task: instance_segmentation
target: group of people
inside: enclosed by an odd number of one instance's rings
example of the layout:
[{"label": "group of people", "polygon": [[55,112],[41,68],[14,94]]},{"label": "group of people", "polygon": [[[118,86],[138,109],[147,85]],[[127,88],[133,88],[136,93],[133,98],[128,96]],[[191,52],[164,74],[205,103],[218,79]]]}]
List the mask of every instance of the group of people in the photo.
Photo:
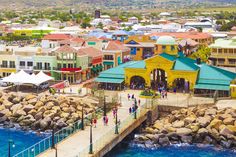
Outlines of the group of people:
[{"label": "group of people", "polygon": [[134,95],[135,94],[130,95],[129,93],[128,96],[128,100],[133,100],[134,101],[134,105],[133,103],[132,105],[129,109],[129,112],[130,114],[136,112],[136,110],[138,109],[138,105],[139,107],[141,102],[140,98],[137,102],[137,100]]},{"label": "group of people", "polygon": [[158,90],[160,94],[161,98],[164,98],[162,99],[167,98],[167,94],[168,94],[167,90],[163,87],[159,87]]}]

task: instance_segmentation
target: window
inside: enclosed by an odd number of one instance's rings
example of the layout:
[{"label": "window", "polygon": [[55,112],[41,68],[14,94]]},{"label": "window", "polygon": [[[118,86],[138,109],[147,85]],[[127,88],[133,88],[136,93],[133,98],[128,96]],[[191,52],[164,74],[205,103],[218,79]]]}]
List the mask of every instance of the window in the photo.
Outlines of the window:
[{"label": "window", "polygon": [[229,54],[233,54],[233,49],[230,49],[228,50]]},{"label": "window", "polygon": [[50,70],[50,63],[44,63],[44,66],[45,70]]},{"label": "window", "polygon": [[175,50],[175,46],[171,46],[171,49],[172,51]]},{"label": "window", "polygon": [[7,68],[8,64],[8,62],[6,61],[2,61],[2,67]]},{"label": "window", "polygon": [[63,68],[66,68],[66,64],[63,64]]},{"label": "window", "polygon": [[218,49],[218,53],[222,53],[222,49]]},{"label": "window", "polygon": [[27,66],[33,66],[33,62],[27,62]]},{"label": "window", "polygon": [[137,48],[137,51],[140,51],[140,48]]},{"label": "window", "polygon": [[228,53],[228,49],[224,49],[224,54],[227,54]]},{"label": "window", "polygon": [[217,53],[217,49],[215,48],[213,48],[212,51],[212,53]]},{"label": "window", "polygon": [[15,61],[10,61],[10,68],[15,68]]},{"label": "window", "polygon": [[162,46],[162,50],[165,51],[166,50],[166,46]]},{"label": "window", "polygon": [[224,64],[225,63],[225,59],[218,59],[218,64]]},{"label": "window", "polygon": [[37,70],[38,69],[42,69],[42,63],[41,62],[37,62],[36,65]]},{"label": "window", "polygon": [[234,59],[229,59],[229,64],[235,64],[236,62],[236,60]]},{"label": "window", "polygon": [[25,66],[25,61],[20,61],[20,66]]}]

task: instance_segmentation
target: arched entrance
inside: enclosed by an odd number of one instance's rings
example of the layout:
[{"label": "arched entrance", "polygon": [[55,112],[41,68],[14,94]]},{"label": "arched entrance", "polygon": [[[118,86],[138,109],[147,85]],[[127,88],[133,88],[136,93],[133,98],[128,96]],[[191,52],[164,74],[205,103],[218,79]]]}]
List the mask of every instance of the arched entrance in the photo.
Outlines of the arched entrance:
[{"label": "arched entrance", "polygon": [[187,93],[190,91],[190,85],[189,81],[183,78],[178,78],[174,80],[173,83],[173,91]]},{"label": "arched entrance", "polygon": [[167,73],[162,69],[154,69],[151,73],[151,87],[152,89],[156,89],[156,90],[161,87],[162,88],[168,89],[167,88]]},{"label": "arched entrance", "polygon": [[144,89],[145,87],[145,79],[143,77],[139,76],[133,76],[130,81],[130,88],[133,89]]}]

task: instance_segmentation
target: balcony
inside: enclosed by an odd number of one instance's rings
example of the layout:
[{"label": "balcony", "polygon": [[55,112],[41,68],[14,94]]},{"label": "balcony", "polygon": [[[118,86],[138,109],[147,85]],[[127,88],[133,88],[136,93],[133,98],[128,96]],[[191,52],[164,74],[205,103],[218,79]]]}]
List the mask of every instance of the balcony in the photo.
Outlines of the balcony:
[{"label": "balcony", "polygon": [[22,70],[33,70],[33,66],[19,66],[19,69]]},{"label": "balcony", "polygon": [[34,66],[34,70],[43,70],[47,71],[51,70],[51,67],[40,67]]},{"label": "balcony", "polygon": [[9,65],[11,66],[5,65],[0,65],[0,68],[16,68],[16,66],[14,65]]},{"label": "balcony", "polygon": [[66,72],[77,72],[81,71],[82,68],[81,67],[75,68],[63,68],[53,67],[53,70],[57,71]]}]

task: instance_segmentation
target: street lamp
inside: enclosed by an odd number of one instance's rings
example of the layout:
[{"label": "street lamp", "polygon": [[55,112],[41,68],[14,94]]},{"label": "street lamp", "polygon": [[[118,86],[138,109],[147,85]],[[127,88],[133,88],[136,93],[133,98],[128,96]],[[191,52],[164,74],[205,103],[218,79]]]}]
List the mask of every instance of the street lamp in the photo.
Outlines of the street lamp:
[{"label": "street lamp", "polygon": [[135,98],[134,107],[134,119],[137,119],[137,102]]},{"label": "street lamp", "polygon": [[93,146],[92,133],[92,119],[91,119],[90,132],[90,141],[89,150],[89,154],[93,154]]},{"label": "street lamp", "polygon": [[55,124],[53,124],[52,135],[52,147],[50,148],[55,149],[55,157],[57,157],[57,147],[55,145]]},{"label": "street lamp", "polygon": [[115,134],[119,134],[118,129],[118,115],[116,110],[116,114],[115,125],[116,125],[115,128]]},{"label": "street lamp", "polygon": [[9,140],[8,143],[8,157],[11,157],[11,147],[15,148],[13,147],[15,147],[14,142],[13,140]]},{"label": "street lamp", "polygon": [[104,93],[104,104],[103,108],[104,112],[104,118],[106,115],[106,97]]},{"label": "street lamp", "polygon": [[81,124],[81,130],[84,130],[84,106],[82,104],[82,111]]}]

